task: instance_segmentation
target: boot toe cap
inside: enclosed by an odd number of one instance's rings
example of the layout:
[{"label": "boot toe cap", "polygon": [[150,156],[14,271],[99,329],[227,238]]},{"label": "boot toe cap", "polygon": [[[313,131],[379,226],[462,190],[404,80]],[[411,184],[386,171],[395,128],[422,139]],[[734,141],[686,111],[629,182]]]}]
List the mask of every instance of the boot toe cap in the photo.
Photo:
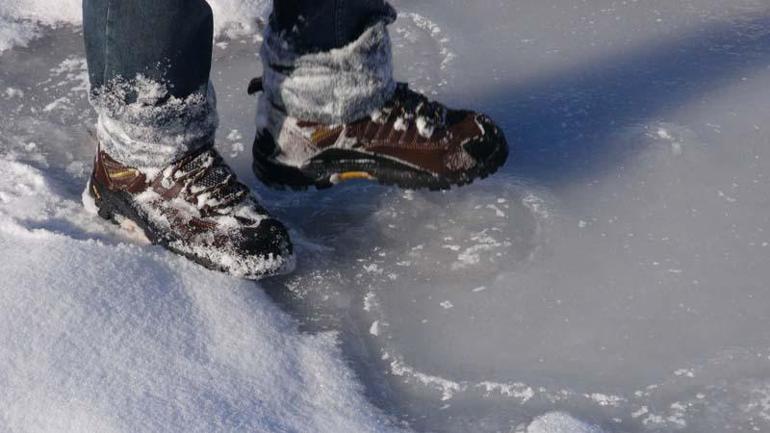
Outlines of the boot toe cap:
[{"label": "boot toe cap", "polygon": [[254,267],[247,272],[246,278],[256,279],[261,277],[289,272],[293,266],[294,259],[293,254],[293,247],[286,227],[277,220],[270,218],[261,221],[257,227],[245,229],[238,249],[245,255],[253,258]]},{"label": "boot toe cap", "polygon": [[[470,155],[477,163],[482,164],[493,162],[500,164],[507,158],[508,150],[508,145],[505,137],[502,131],[488,116],[481,114],[477,114],[474,119],[480,131],[479,135],[469,140],[463,144],[464,151]],[[502,159],[502,161],[497,160]]]}]

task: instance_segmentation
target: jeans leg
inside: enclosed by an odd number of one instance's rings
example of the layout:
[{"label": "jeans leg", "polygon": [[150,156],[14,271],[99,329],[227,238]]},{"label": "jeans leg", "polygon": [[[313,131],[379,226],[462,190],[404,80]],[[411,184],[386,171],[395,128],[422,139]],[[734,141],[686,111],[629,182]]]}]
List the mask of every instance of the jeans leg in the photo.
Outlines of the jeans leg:
[{"label": "jeans leg", "polygon": [[116,77],[132,79],[138,74],[168,86],[170,95],[182,98],[207,87],[211,62],[213,31],[213,21],[210,7],[204,0],[83,0],[85,43],[92,89],[98,88]]},{"label": "jeans leg", "polygon": [[276,0],[261,50],[264,73],[264,96],[272,105],[284,111],[291,117],[330,124],[349,122],[370,114],[390,98],[395,88],[392,72],[391,48],[387,25],[395,20],[396,14],[392,7],[383,0]]},{"label": "jeans leg", "polygon": [[99,116],[97,131],[102,149],[119,161],[132,166],[153,167],[165,165],[192,149],[211,141],[216,127],[216,116],[214,96],[209,84],[213,35],[213,21],[211,9],[205,0],[83,0],[84,36],[91,88],[91,101]]},{"label": "jeans leg", "polygon": [[312,52],[327,51],[336,48],[340,48],[354,41],[369,27],[378,22],[391,22],[395,17],[395,11],[385,0],[275,0],[271,23],[274,30],[287,33],[293,39],[293,43],[299,51],[308,53]]}]

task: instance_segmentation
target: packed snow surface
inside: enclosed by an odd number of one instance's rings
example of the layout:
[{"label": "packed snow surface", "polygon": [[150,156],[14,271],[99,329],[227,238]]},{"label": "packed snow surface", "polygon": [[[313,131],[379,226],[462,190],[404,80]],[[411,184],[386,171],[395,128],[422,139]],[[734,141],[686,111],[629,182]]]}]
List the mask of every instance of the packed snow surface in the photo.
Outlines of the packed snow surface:
[{"label": "packed snow surface", "polygon": [[770,430],[770,132],[770,7],[765,0],[592,1],[526,0],[516,2],[443,0],[397,1],[400,17],[392,27],[397,78],[442,101],[484,111],[500,123],[513,147],[510,162],[494,177],[445,193],[401,191],[364,183],[343,184],[331,190],[296,193],[267,191],[249,172],[255,101],[244,93],[247,82],[260,68],[254,32],[269,5],[264,2],[212,0],[218,26],[213,76],[220,107],[219,148],[275,215],[290,225],[299,256],[295,273],[255,285],[208,271],[142,241],[138,234],[93,218],[79,205],[94,149],[87,132],[96,119],[86,100],[87,80],[76,1],[0,0],[0,265],[0,432],[351,431],[614,433],[653,432],[733,433]]},{"label": "packed snow surface", "polygon": [[[49,26],[80,25],[82,21],[82,6],[83,0],[0,0],[0,52],[15,45],[26,45],[29,41],[39,37],[44,33],[42,26]],[[209,0],[208,2],[215,15],[215,32],[217,37],[235,37],[253,34],[257,29],[259,20],[264,18],[270,6],[270,2],[266,0]]]},{"label": "packed snow surface", "polygon": [[4,276],[0,297],[0,338],[4,342],[0,354],[2,397],[0,401],[0,432],[144,432],[321,431],[372,432],[399,431],[363,397],[362,387],[343,360],[333,333],[299,334],[296,323],[253,284],[208,271],[154,247],[132,244],[118,229],[104,226],[84,213],[79,202],[63,197],[55,191],[66,187],[50,177],[49,167],[41,168],[6,157],[0,159],[0,247],[5,252],[0,269]]}]

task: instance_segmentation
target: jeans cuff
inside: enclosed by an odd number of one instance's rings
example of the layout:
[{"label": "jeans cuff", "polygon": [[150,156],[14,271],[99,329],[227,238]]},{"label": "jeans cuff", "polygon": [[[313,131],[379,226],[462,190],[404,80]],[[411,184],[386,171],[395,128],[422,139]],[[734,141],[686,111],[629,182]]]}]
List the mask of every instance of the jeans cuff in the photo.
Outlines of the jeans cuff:
[{"label": "jeans cuff", "polygon": [[97,134],[101,149],[118,162],[150,174],[172,163],[191,151],[213,143],[218,121],[216,106],[216,98],[211,82],[207,87],[184,98],[170,96],[165,85],[139,75],[135,80],[115,79],[98,89],[92,90],[90,100],[98,115]]},{"label": "jeans cuff", "polygon": [[396,87],[392,70],[391,43],[385,22],[377,22],[364,31],[358,39],[340,48],[324,52],[305,54],[298,53],[279,32],[274,32],[268,25],[261,50],[264,72],[264,91],[269,101],[292,117],[302,120],[331,124],[351,122],[367,115],[384,104],[392,95]]}]

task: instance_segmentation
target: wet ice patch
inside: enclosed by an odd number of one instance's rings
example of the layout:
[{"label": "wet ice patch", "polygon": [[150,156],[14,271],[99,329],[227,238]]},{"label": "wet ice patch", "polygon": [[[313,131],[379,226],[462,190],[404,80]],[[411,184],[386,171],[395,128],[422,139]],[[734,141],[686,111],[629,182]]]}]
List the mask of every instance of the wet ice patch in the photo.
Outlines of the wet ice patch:
[{"label": "wet ice patch", "polygon": [[35,24],[27,22],[19,22],[7,17],[0,17],[0,53],[15,46],[26,46],[29,41],[40,36],[40,31]]},{"label": "wet ice patch", "polygon": [[659,150],[669,157],[679,157],[686,153],[688,149],[695,147],[699,147],[705,144],[695,131],[686,126],[670,122],[658,121],[647,124],[628,127],[621,130],[618,135],[618,138],[629,142],[640,142],[652,147],[654,150]]},{"label": "wet ice patch", "polygon": [[452,65],[456,56],[453,50],[450,38],[445,30],[429,17],[418,13],[401,11],[391,30],[394,48],[398,54],[395,58],[397,73],[409,77],[410,87],[421,92],[436,95],[440,89],[448,85],[452,78]]},{"label": "wet ice patch", "polygon": [[[485,186],[483,182],[471,188],[438,193],[391,191],[378,199],[365,193],[346,192],[346,202],[356,205],[340,208],[330,205],[313,220],[335,221],[329,225],[312,224],[313,230],[303,229],[305,236],[320,236],[336,251],[332,258],[327,252],[300,260],[299,272],[287,278],[287,288],[300,298],[303,314],[312,317],[344,316],[352,313],[338,310],[339,305],[356,306],[371,320],[366,324],[368,337],[375,340],[375,352],[396,382],[429,395],[446,404],[453,404],[457,398],[491,398],[523,403],[531,400],[538,391],[526,384],[514,381],[500,381],[493,377],[469,378],[446,369],[416,361],[401,351],[412,343],[403,340],[416,326],[424,328],[423,335],[444,334],[439,338],[431,337],[433,348],[445,344],[444,338],[450,336],[475,316],[482,317],[477,311],[469,311],[467,304],[490,302],[488,287],[505,290],[497,277],[501,269],[525,268],[547,242],[550,223],[550,199],[547,194],[509,179],[504,188]],[[346,271],[334,275],[324,270],[328,259]],[[359,303],[349,304],[346,299],[362,289],[366,288]],[[366,239],[366,247],[356,253],[353,246]],[[459,332],[454,342],[459,348],[466,344]],[[349,217],[349,212],[356,216],[357,209],[366,215]],[[327,229],[335,232],[333,236],[323,234]]]}]

